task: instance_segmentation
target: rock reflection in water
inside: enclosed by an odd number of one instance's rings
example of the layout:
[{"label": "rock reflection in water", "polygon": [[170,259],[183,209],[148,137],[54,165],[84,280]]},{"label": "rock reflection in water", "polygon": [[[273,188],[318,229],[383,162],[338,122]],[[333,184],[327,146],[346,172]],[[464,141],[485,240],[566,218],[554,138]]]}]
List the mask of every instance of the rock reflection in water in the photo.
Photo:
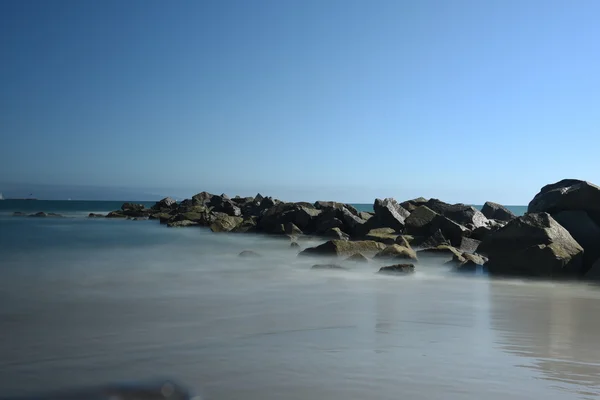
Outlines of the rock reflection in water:
[{"label": "rock reflection in water", "polygon": [[[497,335],[497,342],[504,351],[527,358],[522,366],[541,372],[543,379],[556,381],[556,388],[573,391],[572,384],[579,387],[578,392],[586,398],[600,396],[600,348],[597,344],[600,321],[596,317],[600,312],[600,293],[597,288],[580,285],[553,284],[545,283],[527,285],[505,282],[494,282],[490,287],[490,296],[492,327]],[[582,386],[588,390],[580,390]]]}]

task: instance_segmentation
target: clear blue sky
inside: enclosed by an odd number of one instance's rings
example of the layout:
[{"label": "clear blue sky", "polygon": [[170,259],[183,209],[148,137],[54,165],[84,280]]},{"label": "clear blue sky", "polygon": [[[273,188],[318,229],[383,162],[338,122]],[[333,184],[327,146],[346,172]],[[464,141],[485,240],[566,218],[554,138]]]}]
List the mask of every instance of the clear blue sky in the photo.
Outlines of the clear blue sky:
[{"label": "clear blue sky", "polygon": [[205,190],[246,195],[261,192],[289,200],[331,199],[369,203],[376,197],[435,197],[454,202],[480,203],[489,199],[509,204],[526,204],[542,185],[570,176],[600,183],[600,1],[472,0],[405,1],[295,0],[252,1],[56,0],[1,0],[0,7],[0,182],[111,187],[182,196]]}]

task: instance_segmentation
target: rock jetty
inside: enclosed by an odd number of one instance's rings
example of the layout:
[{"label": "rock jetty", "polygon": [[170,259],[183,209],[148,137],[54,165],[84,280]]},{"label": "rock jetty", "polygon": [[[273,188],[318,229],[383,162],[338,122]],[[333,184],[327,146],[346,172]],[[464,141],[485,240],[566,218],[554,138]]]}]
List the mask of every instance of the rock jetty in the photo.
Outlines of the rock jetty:
[{"label": "rock jetty", "polygon": [[170,198],[162,199],[149,209],[140,204],[124,203],[120,209],[109,213],[106,218],[150,218],[170,227],[206,227],[217,233],[257,233],[289,236],[295,239],[302,235],[320,236],[328,241],[318,246],[304,249],[298,256],[364,257],[379,260],[406,260],[412,263],[390,266],[389,271],[407,273],[415,269],[406,265],[418,265],[420,259],[440,258],[458,272],[472,272],[482,269],[495,276],[511,276],[548,279],[600,279],[600,187],[585,181],[568,179],[543,187],[530,203],[526,214],[518,217],[505,207],[493,202],[486,202],[481,211],[470,205],[446,203],[438,199],[420,198],[399,202],[391,198],[375,199],[372,213],[360,212],[351,205],[332,201],[302,202],[285,202],[259,194],[253,197],[231,197],[203,192],[179,203]]}]

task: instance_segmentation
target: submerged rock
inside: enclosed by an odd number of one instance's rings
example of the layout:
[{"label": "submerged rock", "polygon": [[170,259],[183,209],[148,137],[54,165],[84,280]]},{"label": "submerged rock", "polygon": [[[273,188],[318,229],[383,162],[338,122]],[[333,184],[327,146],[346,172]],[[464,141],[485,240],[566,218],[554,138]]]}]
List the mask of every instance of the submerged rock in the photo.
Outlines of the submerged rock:
[{"label": "submerged rock", "polygon": [[316,264],[312,266],[311,269],[326,270],[348,270],[348,268],[335,264]]},{"label": "submerged rock", "polygon": [[346,259],[345,261],[349,262],[362,263],[367,263],[370,261],[365,256],[360,253],[356,253]]},{"label": "submerged rock", "polygon": [[337,228],[332,228],[325,232],[323,236],[329,237],[340,240],[349,240],[350,236],[347,234],[343,232],[339,228],[335,227]]},{"label": "submerged rock", "polygon": [[240,257],[247,258],[257,258],[261,256],[257,253],[251,250],[243,250],[245,251],[240,252],[238,256]]},{"label": "submerged rock", "polygon": [[90,213],[88,216],[88,218],[103,218],[107,216],[103,214],[94,213]]},{"label": "submerged rock", "polygon": [[307,248],[299,254],[305,256],[309,255],[324,256],[349,256],[358,253],[368,256],[373,256],[386,247],[384,244],[373,241],[356,241],[334,240],[330,240],[317,247]]},{"label": "submerged rock", "polygon": [[198,226],[200,225],[196,222],[195,222],[188,220],[179,220],[181,221],[176,221],[167,223],[167,227],[171,228],[182,227]]},{"label": "submerged rock", "polygon": [[490,274],[495,275],[535,277],[542,278],[562,278],[577,277],[583,275],[583,249],[575,240],[568,231],[557,222],[548,213],[533,213],[514,219],[504,227],[488,236],[480,245],[478,249],[479,253],[490,258],[486,265]]},{"label": "submerged rock", "polygon": [[127,218],[127,215],[125,215],[120,211],[112,211],[107,214],[105,218]]},{"label": "submerged rock", "polygon": [[413,274],[415,270],[415,266],[412,264],[397,264],[396,265],[386,266],[379,269],[378,273],[383,274],[406,275]]},{"label": "submerged rock", "polygon": [[300,248],[300,245],[296,242],[291,242],[290,245],[291,248]]}]

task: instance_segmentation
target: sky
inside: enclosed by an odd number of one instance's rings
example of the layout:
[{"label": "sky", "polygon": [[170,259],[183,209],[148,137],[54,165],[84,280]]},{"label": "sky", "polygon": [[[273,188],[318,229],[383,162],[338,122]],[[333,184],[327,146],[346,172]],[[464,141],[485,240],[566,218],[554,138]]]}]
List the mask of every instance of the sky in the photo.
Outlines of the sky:
[{"label": "sky", "polygon": [[528,203],[543,185],[565,178],[580,178],[600,184],[600,23],[600,2],[593,0],[456,0],[450,1],[258,0],[188,1],[122,0],[0,0],[0,187],[56,187],[55,196],[68,198],[79,187],[95,187],[106,195],[118,187],[137,193],[186,197],[203,190],[253,196],[258,192],[291,201],[326,199],[369,204],[375,197],[394,197],[400,200],[421,196],[474,204],[490,200],[512,205]]}]

